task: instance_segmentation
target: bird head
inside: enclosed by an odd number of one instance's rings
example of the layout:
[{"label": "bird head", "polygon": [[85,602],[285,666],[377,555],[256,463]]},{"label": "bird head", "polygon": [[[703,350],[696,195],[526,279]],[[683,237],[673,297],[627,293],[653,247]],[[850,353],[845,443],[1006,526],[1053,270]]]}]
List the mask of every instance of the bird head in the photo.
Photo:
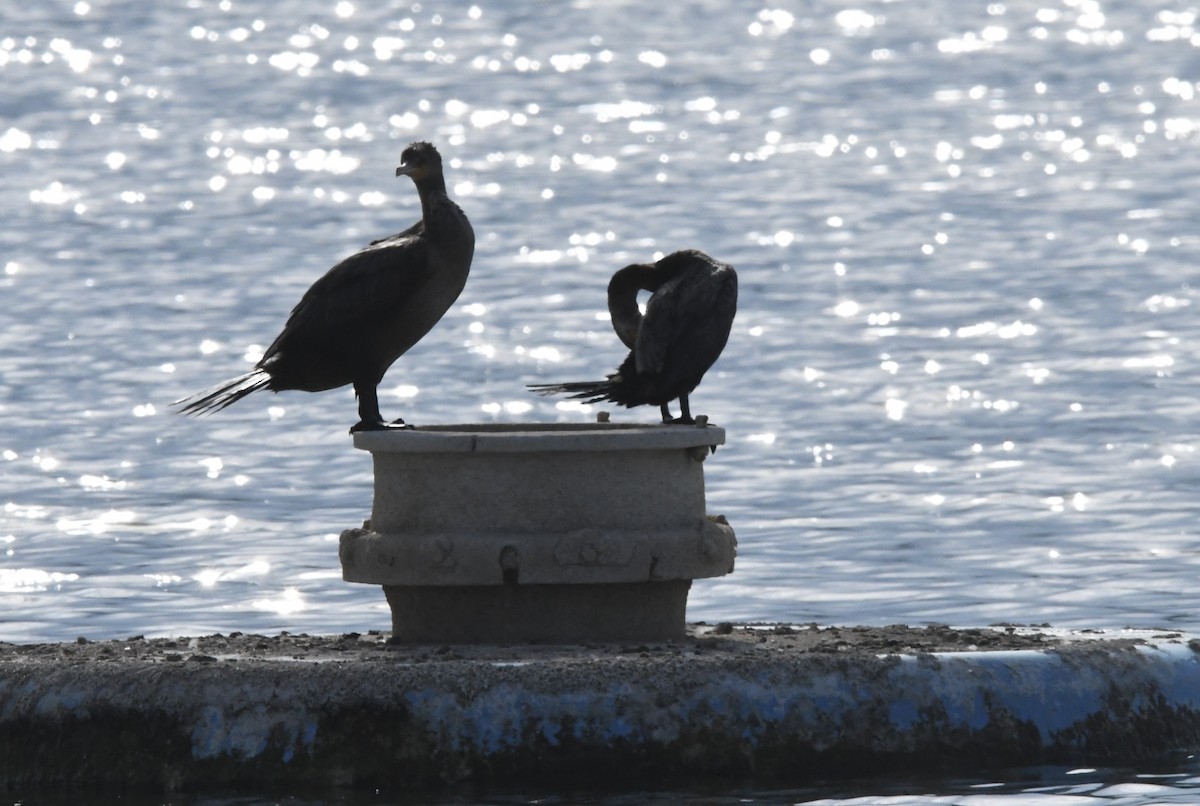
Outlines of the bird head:
[{"label": "bird head", "polygon": [[416,182],[431,174],[441,173],[441,158],[435,147],[427,142],[414,142],[403,151],[401,165],[396,168],[396,176],[407,175]]}]

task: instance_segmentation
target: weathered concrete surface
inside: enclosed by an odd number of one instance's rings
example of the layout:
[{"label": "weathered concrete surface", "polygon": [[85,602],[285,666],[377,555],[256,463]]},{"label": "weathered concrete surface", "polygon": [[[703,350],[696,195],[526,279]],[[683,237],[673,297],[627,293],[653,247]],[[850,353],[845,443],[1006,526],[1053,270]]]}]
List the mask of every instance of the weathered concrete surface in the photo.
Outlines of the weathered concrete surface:
[{"label": "weathered concrete surface", "polygon": [[431,425],[411,430],[359,432],[354,435],[354,446],[372,452],[375,488],[370,527],[381,534],[480,534],[494,531],[512,535],[566,532],[585,527],[603,530],[655,530],[697,523],[705,519],[703,462],[712,448],[725,442],[725,431],[719,427],[617,425],[613,424],[497,424]]},{"label": "weathered concrete surface", "polygon": [[192,639],[0,647],[0,783],[12,787],[54,785],[182,787],[230,785],[367,786],[398,792],[464,781],[578,785],[620,771],[631,786],[672,775],[774,778],[794,782],[899,768],[909,773],[978,770],[1022,764],[1133,764],[1177,750],[1200,750],[1200,643],[1177,634],[1130,636],[1055,636],[1015,630],[748,628],[692,628],[687,640],[625,647],[397,647],[377,635],[333,638],[237,636]]},{"label": "weathered concrete surface", "polygon": [[339,554],[346,581],[395,586],[628,583],[721,576],[733,570],[737,539],[725,519],[706,515],[702,464],[710,449],[724,443],[724,429],[711,427],[592,424],[473,424],[354,434],[355,446],[373,453],[375,490],[369,526],[343,532]]},{"label": "weathered concrete surface", "polygon": [[506,584],[537,585],[582,585],[689,580],[724,575],[734,570],[737,537],[721,515],[667,528],[638,530],[622,529],[578,528],[558,532],[542,530],[523,533],[454,531],[430,533],[380,533],[367,528],[343,530],[340,538],[339,557],[345,581],[384,585],[500,586]]},{"label": "weathered concrete surface", "polygon": [[382,585],[392,612],[393,633],[398,640],[424,642],[668,640],[683,637],[690,580],[732,573],[738,541],[724,517],[706,515],[703,462],[725,439],[724,429],[706,425],[623,425],[608,423],[430,425],[412,430],[355,433],[354,446],[373,453],[374,495],[370,521],[340,534],[339,557],[345,581]]},{"label": "weathered concrete surface", "polygon": [[685,611],[690,580],[666,581],[617,584],[478,586],[474,587],[421,587],[383,586],[393,617],[392,642],[414,643],[480,644],[538,642],[572,642],[584,634],[593,642],[674,640],[686,637]]}]

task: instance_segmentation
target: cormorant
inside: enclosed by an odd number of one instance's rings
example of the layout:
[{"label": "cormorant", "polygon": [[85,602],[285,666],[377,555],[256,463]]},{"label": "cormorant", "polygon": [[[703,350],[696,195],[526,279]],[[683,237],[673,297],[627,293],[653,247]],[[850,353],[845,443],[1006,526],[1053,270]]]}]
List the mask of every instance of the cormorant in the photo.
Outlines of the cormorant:
[{"label": "cormorant", "polygon": [[[682,250],[669,255],[652,264],[632,264],[614,273],[608,286],[608,302],[613,328],[630,352],[617,371],[602,381],[528,385],[540,395],[563,394],[590,403],[608,401],[628,407],[659,404],[664,423],[694,424],[689,408],[688,397],[721,353],[727,341],[736,311],[737,279],[734,268],[697,250]],[[651,291],[644,317],[638,309],[637,293],[640,289]],[[682,416],[673,419],[667,404],[678,398]]]},{"label": "cormorant", "polygon": [[395,176],[409,176],[415,183],[422,205],[422,219],[403,232],[374,242],[334,266],[308,289],[291,313],[284,328],[250,372],[176,403],[184,414],[199,414],[217,411],[260,389],[318,392],[352,384],[358,400],[359,421],[350,431],[381,430],[404,422],[385,423],[379,411],[377,386],[392,363],[427,334],[459,296],[466,282],[474,250],[474,232],[464,212],[448,197],[439,153],[430,143],[416,142],[405,149]]}]

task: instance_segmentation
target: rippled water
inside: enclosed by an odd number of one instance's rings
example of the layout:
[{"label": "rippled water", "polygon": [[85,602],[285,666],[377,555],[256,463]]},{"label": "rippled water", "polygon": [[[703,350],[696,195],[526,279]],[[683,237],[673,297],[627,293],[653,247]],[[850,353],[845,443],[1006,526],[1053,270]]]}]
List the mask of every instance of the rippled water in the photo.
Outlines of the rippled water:
[{"label": "rippled water", "polygon": [[[604,315],[604,287],[613,269],[683,247],[701,248],[739,268],[742,305],[728,349],[691,402],[728,430],[729,442],[707,465],[710,510],[727,514],[740,536],[737,573],[694,586],[689,617],[869,624],[1049,622],[1061,627],[1165,626],[1197,631],[1199,407],[1195,200],[1200,178],[1197,7],[1158,1],[925,2],[687,3],[648,11],[639,3],[577,1],[571,5],[314,2],[9,2],[0,39],[0,212],[0,301],[0,639],[14,641],[241,630],[335,632],[388,626],[380,591],[339,581],[335,536],[370,510],[370,458],[350,448],[351,391],[254,397],[206,421],[170,413],[168,402],[249,367],[311,281],[348,252],[416,220],[416,193],[392,171],[409,140],[432,139],[447,158],[448,181],[479,235],[472,277],[456,308],[384,379],[383,414],[420,422],[583,420],[595,413],[527,395],[526,382],[598,378],[623,358]],[[1158,802],[1159,793],[1091,792],[1087,802]],[[654,422],[653,409],[616,413],[621,420]]]},{"label": "rippled water", "polygon": [[[0,329],[0,638],[18,641],[230,630],[335,632],[388,626],[380,591],[340,582],[335,536],[370,510],[370,457],[349,447],[353,393],[261,395],[204,421],[174,416],[168,402],[249,367],[311,281],[356,247],[409,225],[420,213],[412,183],[392,177],[403,145],[427,137],[446,155],[448,182],[479,234],[472,276],[456,308],[384,379],[383,414],[420,422],[591,420],[595,412],[528,395],[526,382],[599,378],[624,357],[604,314],[604,286],[614,268],[683,247],[701,248],[739,268],[741,309],[727,351],[691,401],[728,430],[729,442],[707,465],[710,510],[727,514],[741,541],[736,574],[694,586],[690,618],[872,623],[1050,623],[1063,627],[1163,626],[1199,630],[1196,489],[1200,481],[1195,199],[1200,173],[1196,8],[1172,2],[817,2],[766,7],[713,1],[647,11],[638,3],[580,1],[561,5],[318,2],[10,2],[0,40],[4,327]],[[615,413],[622,420],[654,422],[649,408]]]}]

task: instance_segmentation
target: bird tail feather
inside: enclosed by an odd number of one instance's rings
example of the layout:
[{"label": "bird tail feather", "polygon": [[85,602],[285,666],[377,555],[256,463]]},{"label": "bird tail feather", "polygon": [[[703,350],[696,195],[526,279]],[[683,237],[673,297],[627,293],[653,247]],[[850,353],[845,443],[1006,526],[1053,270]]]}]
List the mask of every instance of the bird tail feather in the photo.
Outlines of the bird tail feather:
[{"label": "bird tail feather", "polygon": [[553,384],[528,384],[528,388],[538,394],[546,396],[565,393],[570,399],[580,400],[586,403],[595,403],[605,401],[628,407],[639,405],[647,402],[638,396],[635,389],[621,373],[615,373],[603,381],[572,382]]},{"label": "bird tail feather", "polygon": [[603,381],[573,382],[551,384],[530,384],[526,386],[539,395],[548,396],[558,394],[568,395],[572,399],[577,399],[588,403],[592,403],[609,400],[609,396],[613,390],[613,385],[609,380]]},{"label": "bird tail feather", "polygon": [[240,376],[229,380],[191,396],[175,401],[172,405],[178,408],[179,413],[189,415],[206,415],[221,410],[254,392],[268,387],[270,376],[260,368]]}]

